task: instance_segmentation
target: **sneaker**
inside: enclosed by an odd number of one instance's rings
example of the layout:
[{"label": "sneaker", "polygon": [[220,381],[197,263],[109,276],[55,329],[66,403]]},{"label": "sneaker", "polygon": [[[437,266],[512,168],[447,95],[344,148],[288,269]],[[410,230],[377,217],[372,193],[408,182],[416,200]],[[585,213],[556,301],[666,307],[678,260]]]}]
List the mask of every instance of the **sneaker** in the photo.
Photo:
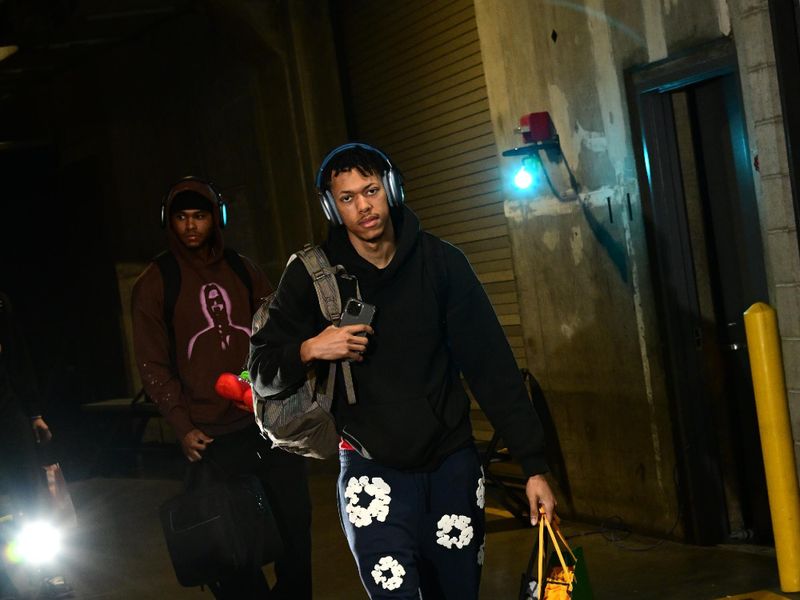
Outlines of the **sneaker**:
[{"label": "sneaker", "polygon": [[73,590],[66,582],[64,576],[54,576],[45,579],[42,583],[41,589],[40,598],[49,600],[51,599],[68,598],[73,596]]}]

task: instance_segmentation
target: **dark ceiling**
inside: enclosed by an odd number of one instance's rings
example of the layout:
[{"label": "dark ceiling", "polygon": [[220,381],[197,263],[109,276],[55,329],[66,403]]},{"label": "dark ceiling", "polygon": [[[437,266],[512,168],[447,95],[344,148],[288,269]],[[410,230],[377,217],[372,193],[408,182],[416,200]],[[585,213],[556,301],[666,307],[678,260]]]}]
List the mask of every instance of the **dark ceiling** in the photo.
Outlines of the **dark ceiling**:
[{"label": "dark ceiling", "polygon": [[112,46],[144,35],[148,30],[194,8],[195,0],[0,0],[0,46],[17,46],[19,51],[0,62],[0,101],[6,100],[30,86],[41,82],[87,58]]}]

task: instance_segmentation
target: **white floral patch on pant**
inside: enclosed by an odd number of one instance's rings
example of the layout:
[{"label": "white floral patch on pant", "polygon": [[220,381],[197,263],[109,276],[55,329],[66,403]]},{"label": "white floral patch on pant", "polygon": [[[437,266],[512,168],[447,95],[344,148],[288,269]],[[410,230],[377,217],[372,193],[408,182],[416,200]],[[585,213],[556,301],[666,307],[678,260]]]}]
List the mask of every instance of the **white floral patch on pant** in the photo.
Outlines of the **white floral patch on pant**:
[{"label": "white floral patch on pant", "polygon": [[478,508],[483,509],[485,505],[485,481],[484,476],[483,469],[481,466],[481,475],[478,480],[476,492],[477,504]]},{"label": "white floral patch on pant", "polygon": [[[437,544],[441,545],[449,549],[455,546],[460,549],[468,545],[474,536],[473,528],[470,524],[472,518],[462,515],[443,515],[437,524],[438,529],[436,533],[437,537]],[[450,535],[453,529],[459,529],[459,535]]]},{"label": "white floral patch on pant", "polygon": [[[349,521],[357,527],[367,526],[373,523],[373,518],[381,522],[385,521],[389,513],[391,487],[380,477],[369,478],[366,476],[362,476],[357,479],[352,476],[348,481],[344,496],[349,500],[346,509]],[[359,505],[359,495],[364,492],[373,498],[367,507]]]},{"label": "white floral patch on pant", "polygon": [[[380,558],[374,567],[371,573],[376,585],[380,585],[387,590],[393,590],[399,588],[402,584],[406,572],[403,566],[399,564],[397,560],[390,556],[385,556]],[[387,577],[387,572],[392,575]]]},{"label": "white floral patch on pant", "polygon": [[484,538],[478,551],[477,557],[477,561],[479,566],[483,566],[485,558],[485,545],[486,539],[484,534]]}]

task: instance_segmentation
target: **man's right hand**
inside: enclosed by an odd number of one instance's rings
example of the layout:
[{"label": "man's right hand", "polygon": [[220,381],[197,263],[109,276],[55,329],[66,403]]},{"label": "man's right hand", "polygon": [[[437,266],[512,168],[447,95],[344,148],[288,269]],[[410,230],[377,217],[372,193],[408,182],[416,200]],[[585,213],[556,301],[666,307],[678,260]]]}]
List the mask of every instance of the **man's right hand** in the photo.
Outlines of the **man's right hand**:
[{"label": "man's right hand", "polygon": [[47,424],[41,416],[37,416],[32,419],[32,426],[37,443],[46,444],[52,439],[52,433]]},{"label": "man's right hand", "polygon": [[303,342],[300,348],[300,358],[305,365],[315,360],[341,360],[346,359],[358,362],[363,360],[363,355],[368,343],[368,337],[358,333],[374,334],[373,328],[368,325],[359,324],[340,327],[330,325],[318,335]]},{"label": "man's right hand", "polygon": [[202,459],[202,453],[213,440],[198,429],[196,427],[185,434],[181,442],[183,453],[190,462],[195,462]]}]

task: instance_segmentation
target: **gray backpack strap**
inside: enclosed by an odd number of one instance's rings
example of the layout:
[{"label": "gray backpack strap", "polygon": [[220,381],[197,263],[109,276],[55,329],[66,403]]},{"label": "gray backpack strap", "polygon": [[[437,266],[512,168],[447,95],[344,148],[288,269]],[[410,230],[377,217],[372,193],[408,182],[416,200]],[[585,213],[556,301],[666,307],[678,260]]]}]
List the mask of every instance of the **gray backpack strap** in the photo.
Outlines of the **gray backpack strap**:
[{"label": "gray backpack strap", "polygon": [[313,281],[321,309],[325,318],[335,324],[339,322],[342,310],[336,275],[344,269],[340,266],[332,268],[325,253],[317,246],[306,245],[303,249],[296,253],[296,256],[302,260]]},{"label": "gray backpack strap", "polygon": [[[301,259],[313,282],[323,316],[337,326],[342,312],[341,300],[336,275],[348,277],[344,268],[340,265],[333,267],[324,252],[320,247],[307,244],[303,249],[296,253],[297,257]],[[356,404],[354,387],[350,365],[348,361],[341,361],[341,365],[347,396],[347,402],[351,405]],[[337,363],[332,362],[330,366],[327,385],[327,398],[332,398]],[[360,300],[360,289],[356,279],[356,295]]]},{"label": "gray backpack strap", "polygon": [[[352,405],[356,404],[356,400],[349,361],[341,362],[343,376],[347,394],[347,400],[348,404]],[[336,370],[338,362],[330,362],[325,393],[325,397],[328,409],[329,410],[332,402],[334,391]]]},{"label": "gray backpack strap", "polygon": [[334,388],[336,368],[337,363],[331,361],[329,368],[327,382],[326,397],[331,400],[332,400],[334,392]]},{"label": "gray backpack strap", "polygon": [[341,364],[343,377],[346,389],[348,404],[352,405],[356,404],[355,394],[350,362],[344,360]]}]

